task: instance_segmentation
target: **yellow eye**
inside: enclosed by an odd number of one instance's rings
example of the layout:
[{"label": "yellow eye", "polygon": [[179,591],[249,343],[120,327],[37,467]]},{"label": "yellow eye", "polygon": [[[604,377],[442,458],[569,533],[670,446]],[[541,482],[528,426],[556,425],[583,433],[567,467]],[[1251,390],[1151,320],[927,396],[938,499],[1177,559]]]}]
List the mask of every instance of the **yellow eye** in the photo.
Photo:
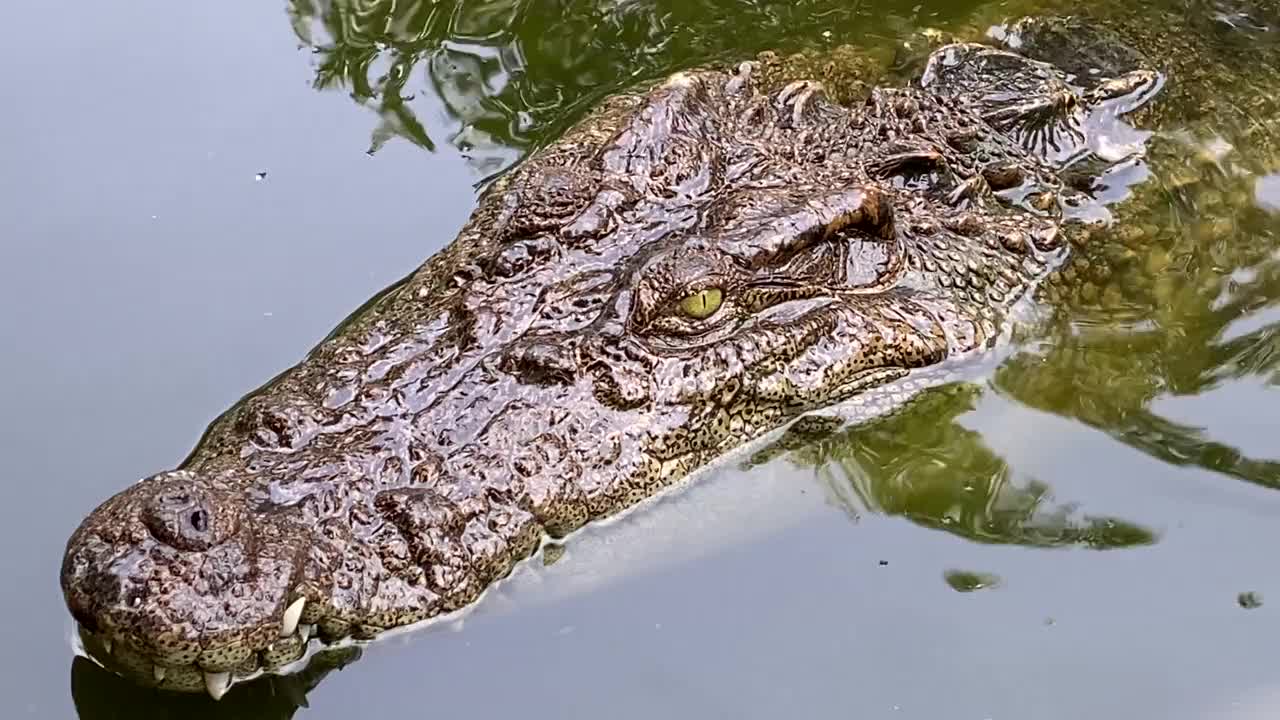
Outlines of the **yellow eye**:
[{"label": "yellow eye", "polygon": [[707,288],[694,293],[682,299],[679,304],[680,310],[686,315],[692,318],[701,320],[709,317],[717,312],[722,302],[722,291],[718,288]]}]

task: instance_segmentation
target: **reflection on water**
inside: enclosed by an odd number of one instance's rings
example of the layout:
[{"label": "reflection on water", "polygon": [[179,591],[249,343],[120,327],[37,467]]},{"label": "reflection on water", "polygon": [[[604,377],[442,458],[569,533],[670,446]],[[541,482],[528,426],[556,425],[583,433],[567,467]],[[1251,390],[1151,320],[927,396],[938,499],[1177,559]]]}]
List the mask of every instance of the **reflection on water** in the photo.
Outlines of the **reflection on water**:
[{"label": "reflection on water", "polygon": [[1062,273],[1065,286],[1054,298],[1065,309],[1047,334],[1017,354],[994,374],[994,386],[1011,400],[1071,419],[1103,432],[1127,446],[1174,465],[1194,466],[1267,487],[1280,487],[1280,461],[1247,456],[1212,438],[1210,431],[1175,422],[1152,410],[1157,399],[1206,394],[1229,382],[1252,379],[1274,384],[1280,356],[1275,316],[1266,312],[1280,302],[1280,245],[1277,241],[1280,219],[1257,208],[1249,191],[1254,176],[1232,165],[1232,157],[1185,159],[1174,147],[1152,154],[1153,180],[1140,188],[1132,203],[1117,208],[1115,225],[1090,233],[1082,250]]},{"label": "reflection on water", "polygon": [[784,437],[781,444],[799,446],[787,455],[792,462],[817,468],[819,477],[839,506],[855,518],[862,511],[901,516],[923,527],[949,532],[977,542],[1043,547],[1078,545],[1101,549],[1149,544],[1156,540],[1155,532],[1117,518],[1078,516],[1074,504],[1055,505],[1048,487],[1032,478],[1019,478],[1013,468],[987,445],[980,433],[964,427],[959,420],[973,409],[982,389],[966,382],[928,390],[894,415],[821,438],[808,429],[803,444]]},{"label": "reflection on water", "polygon": [[489,175],[511,165],[523,151],[558,134],[602,96],[637,81],[716,59],[738,59],[765,50],[791,50],[817,45],[864,40],[901,50],[900,38],[915,33],[919,26],[959,14],[976,4],[966,0],[928,9],[867,2],[836,3],[824,0],[777,3],[754,0],[653,0],[446,0],[442,2],[383,0],[291,0],[289,10],[296,34],[316,55],[315,87],[348,92],[355,101],[376,110],[381,120],[372,134],[370,153],[395,137],[431,150],[439,139],[430,137],[419,114],[419,97],[427,93],[441,101],[453,129],[446,141],[461,149],[484,175]]},{"label": "reflection on water", "polygon": [[125,716],[139,720],[180,717],[186,720],[202,720],[206,718],[237,718],[243,720],[287,720],[293,717],[298,709],[308,707],[306,695],[329,674],[358,659],[361,654],[359,648],[349,647],[316,655],[304,670],[289,676],[266,676],[255,682],[237,686],[216,704],[204,695],[169,693],[142,687],[105,669],[83,657],[74,658],[71,670],[71,692],[79,718],[83,720],[107,720]]}]

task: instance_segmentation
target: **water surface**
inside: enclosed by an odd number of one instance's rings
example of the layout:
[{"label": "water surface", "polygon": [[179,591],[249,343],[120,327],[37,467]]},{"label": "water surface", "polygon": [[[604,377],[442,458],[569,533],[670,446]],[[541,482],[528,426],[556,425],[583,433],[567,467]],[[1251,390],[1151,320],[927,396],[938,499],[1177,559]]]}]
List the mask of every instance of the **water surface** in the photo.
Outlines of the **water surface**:
[{"label": "water surface", "polygon": [[[85,512],[130,481],[179,462],[215,414],[298,358],[343,316],[453,238],[484,182],[563,130],[603,94],[693,64],[854,43],[890,73],[927,47],[926,29],[959,30],[1002,11],[975,3],[639,1],[319,3],[191,5],[140,0],[125,7],[15,5],[1,53],[10,100],[0,118],[5,160],[0,166],[0,295],[6,404],[0,412],[0,449],[7,461],[2,529],[7,573],[0,594],[9,623],[0,690],[3,717],[499,717],[1248,718],[1279,716],[1277,543],[1280,328],[1280,163],[1231,127],[1193,126],[1184,145],[1164,144],[1138,219],[1140,253],[1115,260],[1141,280],[1078,302],[1066,332],[962,383],[931,392],[899,417],[757,457],[751,469],[727,468],[643,512],[579,539],[554,566],[522,570],[459,627],[440,627],[375,644],[347,668],[308,681],[239,686],[221,703],[136,689],[73,657],[56,575],[64,541]],[[1214,2],[1168,2],[1170,12],[1210,12]],[[1233,154],[1214,156],[1221,138],[1235,139]],[[1246,610],[1237,599],[1248,591],[1262,603]]]}]

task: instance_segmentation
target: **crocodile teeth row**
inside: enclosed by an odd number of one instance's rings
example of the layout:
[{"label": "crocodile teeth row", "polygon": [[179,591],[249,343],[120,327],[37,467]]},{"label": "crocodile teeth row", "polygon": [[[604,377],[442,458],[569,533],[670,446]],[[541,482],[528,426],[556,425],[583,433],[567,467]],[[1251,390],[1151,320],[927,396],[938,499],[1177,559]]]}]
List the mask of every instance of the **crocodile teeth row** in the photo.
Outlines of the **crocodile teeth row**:
[{"label": "crocodile teeth row", "polygon": [[283,639],[292,636],[296,631],[305,606],[306,601],[305,597],[300,597],[285,609],[282,619],[280,635]]},{"label": "crocodile teeth row", "polygon": [[[286,608],[282,616],[280,632],[281,638],[287,638],[297,634],[304,646],[308,643],[315,630],[315,624],[304,624],[300,622],[306,603],[305,597],[299,597]],[[205,687],[208,693],[215,701],[221,699],[234,683],[231,671],[214,672],[202,671]],[[163,684],[168,674],[168,669],[164,666],[155,663],[152,668],[156,685]],[[112,654],[113,642],[110,637],[101,637],[100,642],[105,653]],[[268,644],[268,651],[274,646]]]}]

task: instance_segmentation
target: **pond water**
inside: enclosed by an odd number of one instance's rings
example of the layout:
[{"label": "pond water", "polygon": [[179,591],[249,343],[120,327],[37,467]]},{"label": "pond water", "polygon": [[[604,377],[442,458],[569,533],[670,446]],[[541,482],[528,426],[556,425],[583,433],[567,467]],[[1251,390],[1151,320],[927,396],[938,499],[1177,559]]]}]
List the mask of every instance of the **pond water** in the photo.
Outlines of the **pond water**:
[{"label": "pond water", "polygon": [[[0,170],[0,331],[6,404],[0,410],[0,450],[7,462],[0,533],[6,552],[0,602],[10,625],[0,655],[0,716],[8,718],[380,717],[1245,718],[1280,717],[1280,583],[1274,549],[1280,538],[1280,405],[1280,163],[1268,89],[1223,104],[1184,128],[1167,116],[1141,209],[1128,218],[1152,251],[1123,260],[1142,277],[1074,306],[1066,331],[963,383],[931,392],[899,416],[794,449],[751,468],[720,471],[675,496],[571,543],[558,563],[521,570],[464,621],[374,643],[342,670],[238,686],[221,702],[136,688],[76,656],[56,577],[66,536],[94,505],[137,478],[179,463],[215,414],[298,358],[350,311],[453,239],[484,182],[566,128],[603,94],[692,64],[851,43],[891,67],[927,45],[931,31],[978,27],[1014,9],[980,2],[588,0],[406,1],[185,4],[142,0],[122,5],[17,4],[0,55],[8,86]],[[1272,58],[1278,33],[1238,7],[1207,0],[1144,1],[1143,12],[1200,13],[1224,42]]]}]

